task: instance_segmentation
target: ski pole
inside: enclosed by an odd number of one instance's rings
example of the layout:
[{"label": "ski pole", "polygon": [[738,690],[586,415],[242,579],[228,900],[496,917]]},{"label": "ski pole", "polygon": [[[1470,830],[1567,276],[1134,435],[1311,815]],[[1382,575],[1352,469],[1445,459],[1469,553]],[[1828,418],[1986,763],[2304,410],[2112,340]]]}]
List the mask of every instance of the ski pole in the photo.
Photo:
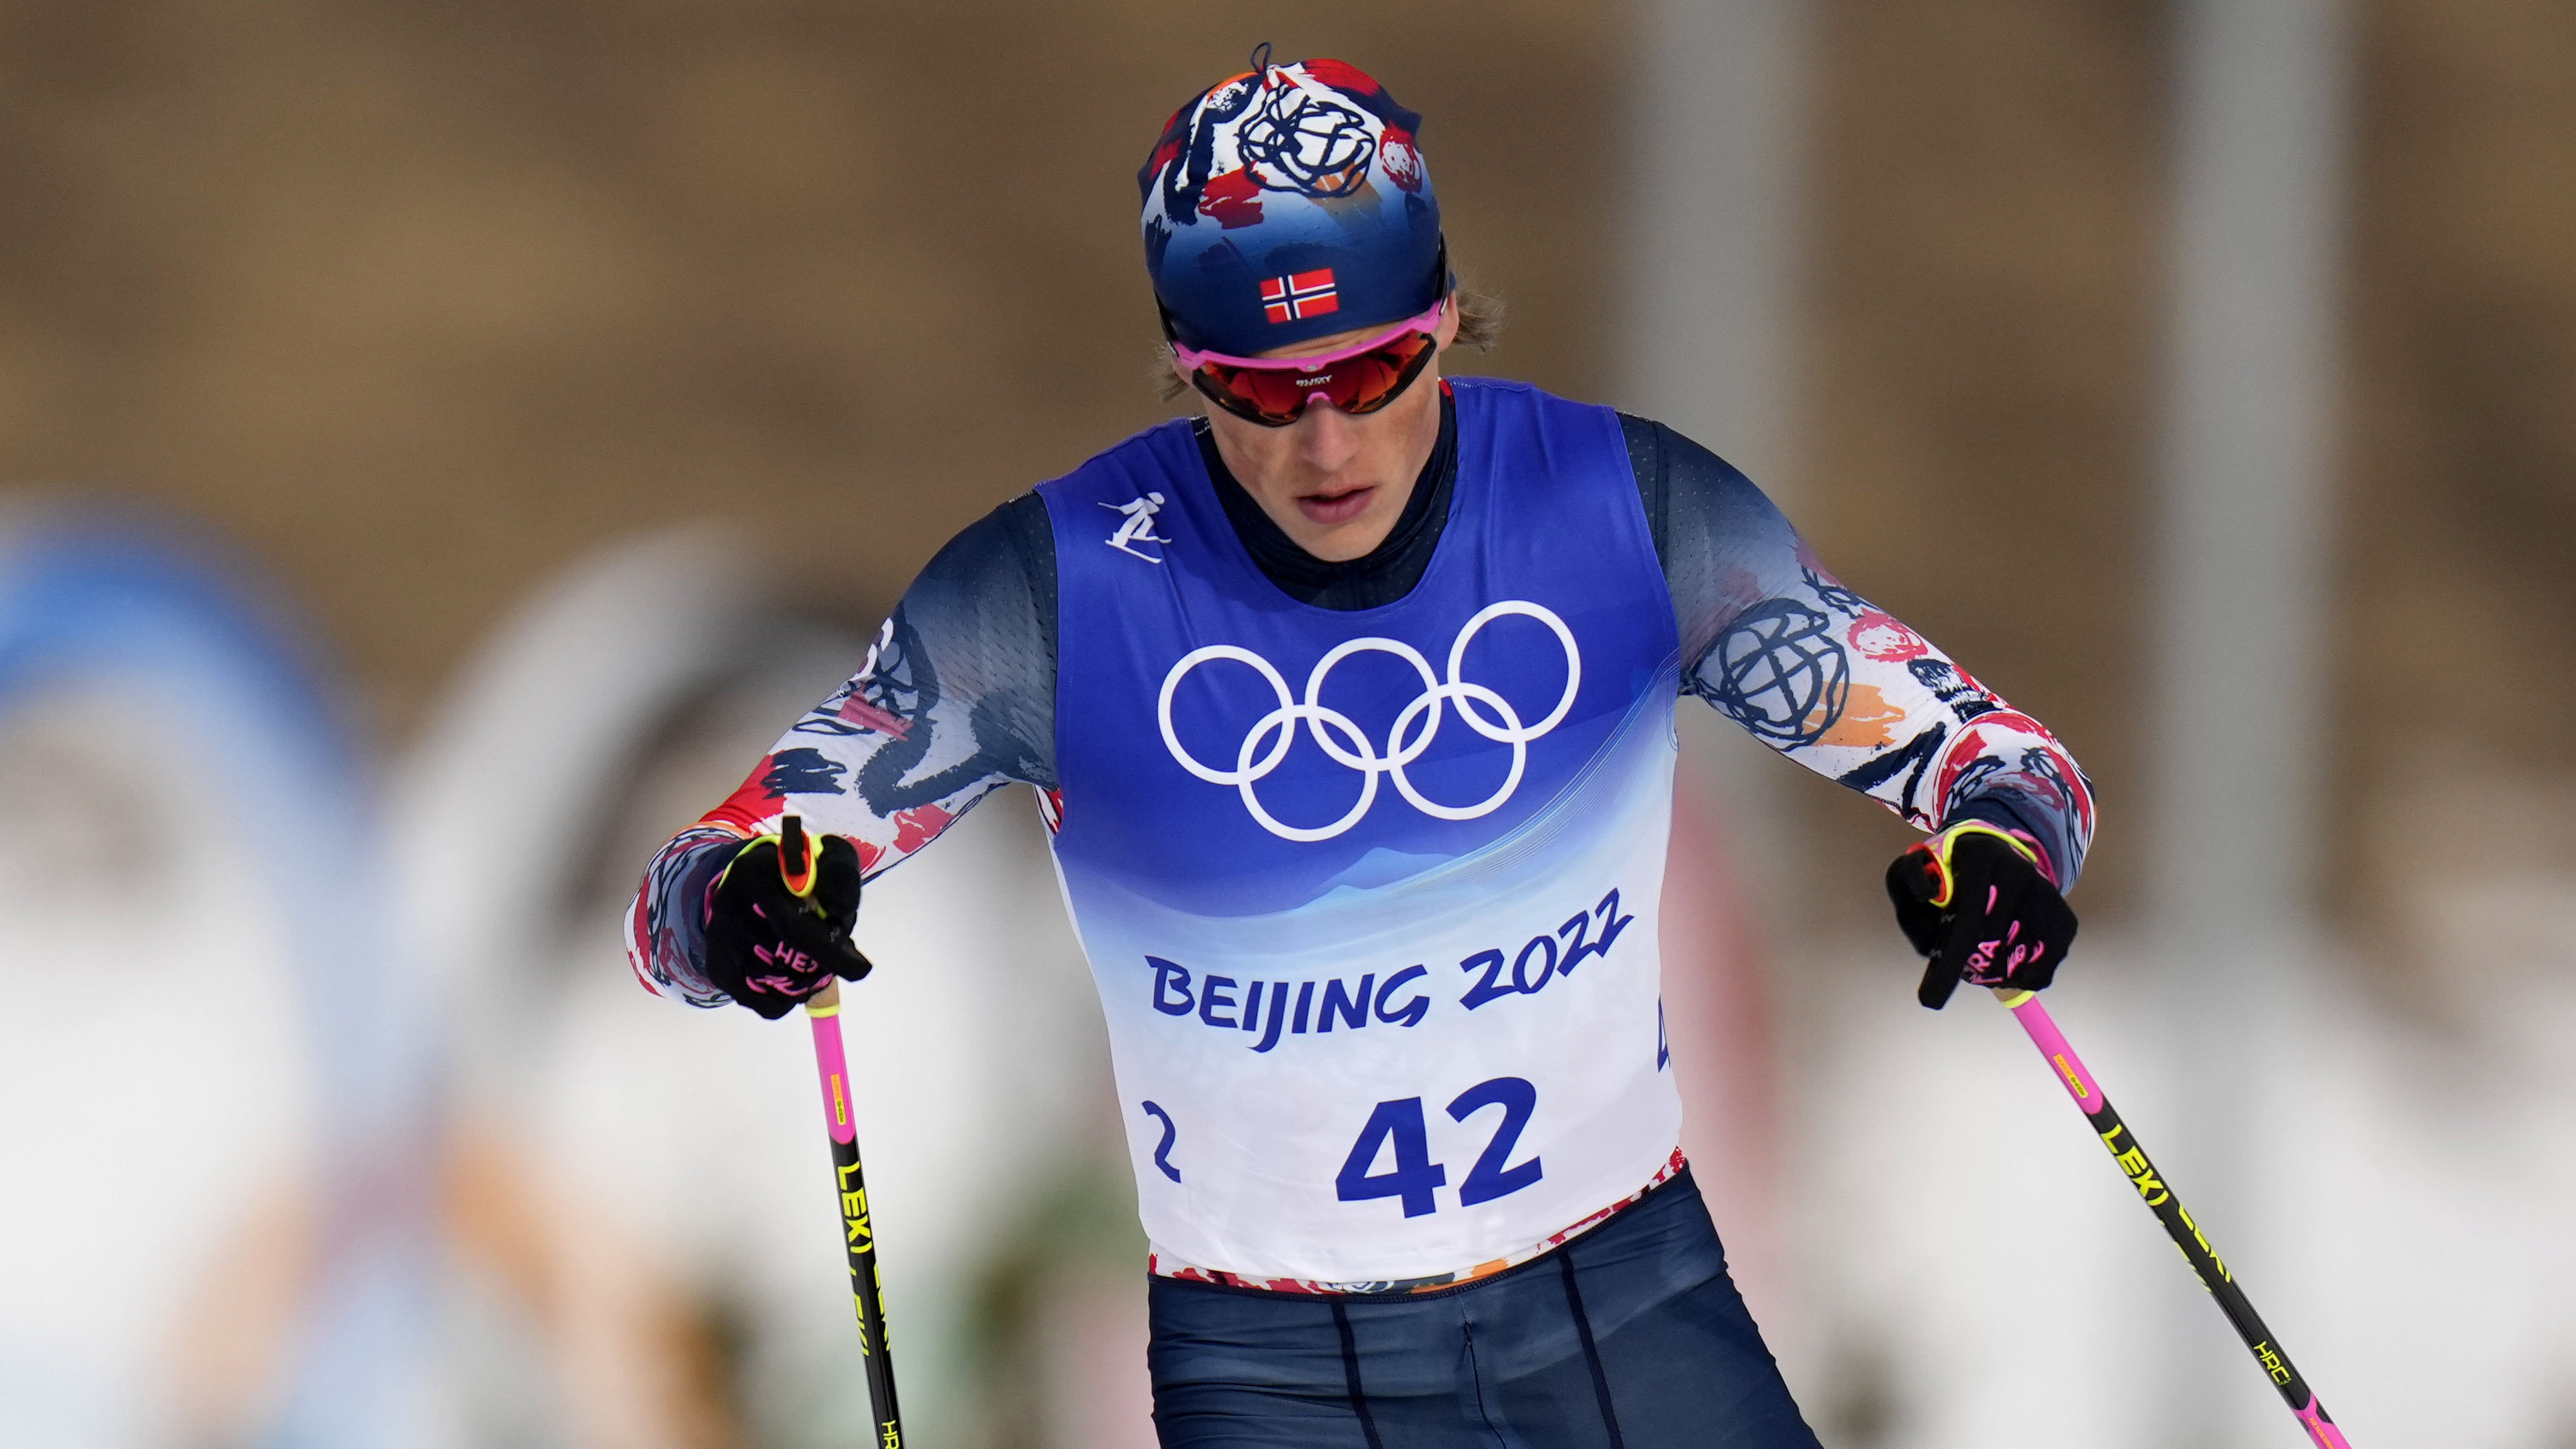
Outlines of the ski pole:
[{"label": "ski pole", "polygon": [[2117,1164],[2159,1220],[2298,1419],[2317,1449],[2349,1449],[2349,1444],[2264,1325],[2230,1271],[2116,1113],[2105,1094],[2033,992],[1996,987],[1996,998],[2012,1012],[2042,1055],[2046,1058]]},{"label": "ski pole", "polygon": [[[881,1297],[875,1243],[850,1098],[840,1012],[839,981],[830,980],[804,1004],[811,1030],[831,1149],[848,1269],[860,1334],[877,1449],[900,1449],[903,1442]],[[798,815],[786,815],[780,823],[780,863],[783,880],[790,893],[810,900],[816,881],[815,857]]]}]

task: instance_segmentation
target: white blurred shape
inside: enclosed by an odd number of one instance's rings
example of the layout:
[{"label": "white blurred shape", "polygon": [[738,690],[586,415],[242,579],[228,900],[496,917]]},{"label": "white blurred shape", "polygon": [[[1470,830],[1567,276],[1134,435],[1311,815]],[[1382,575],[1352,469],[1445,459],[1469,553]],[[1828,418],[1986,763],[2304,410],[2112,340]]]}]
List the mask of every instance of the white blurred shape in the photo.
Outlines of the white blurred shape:
[{"label": "white blurred shape", "polygon": [[[2192,1105],[2179,1088],[2198,1051],[2161,1000],[2173,990],[2134,942],[2094,941],[2048,995],[2052,1012],[2294,1361],[2355,1443],[2510,1449],[2568,1442],[2576,1429],[2576,1254],[2563,1207],[2576,1182],[2576,1122],[2563,1107],[2563,1044],[2576,1038],[2576,986],[2566,978],[2570,917],[2576,879],[2544,892],[2507,884],[2427,893],[2451,950],[2480,958],[2489,989],[2460,1000],[2459,1020],[2392,1013],[2352,988],[2353,973],[2278,962],[2268,990],[2210,1006],[2259,1047],[2235,1126],[2253,1147],[2241,1202],[2219,1210],[2200,1205],[2210,1149],[2174,1129]],[[2301,1442],[2282,1402],[2007,1014],[1967,992],[1936,1017],[1883,985],[1839,988],[1829,1005],[1836,1030],[1798,1065],[1807,1087],[1799,1219],[1838,1356],[1807,1405],[1845,1443],[1925,1449],[2171,1445],[2186,1425],[2215,1421],[2246,1444]],[[1865,1415],[1839,1397],[1867,1380],[1879,1385]],[[2169,1311],[2178,1288],[2195,1312]]]},{"label": "white blurred shape", "polygon": [[[503,627],[422,738],[401,783],[399,815],[414,919],[434,942],[469,1037],[468,1120],[535,1206],[503,1214],[561,1274],[564,1292],[551,1317],[523,1312],[522,1332],[551,1367],[553,1442],[624,1448],[694,1442],[679,1374],[690,1326],[656,1341],[638,1333],[638,1318],[722,1316],[746,1333],[734,1391],[770,1443],[840,1443],[864,1420],[864,1392],[810,1050],[801,1020],[767,1024],[738,1009],[702,1012],[646,994],[625,963],[618,914],[661,836],[718,802],[786,726],[862,661],[865,639],[796,617],[735,540],[692,530],[616,548],[574,570]],[[1024,791],[1010,790],[868,889],[857,938],[880,970],[846,995],[845,1025],[907,1429],[935,1443],[975,1416],[969,1328],[991,1248],[1019,1227],[1020,1192],[1081,1147],[1075,1127],[1105,1074],[1103,1034]],[[600,879],[602,839],[631,854]]]},{"label": "white blurred shape", "polygon": [[[1800,331],[1796,314],[1808,189],[1810,103],[1820,8],[1813,0],[1646,0],[1628,14],[1633,33],[1626,207],[1637,223],[1625,228],[1625,363],[1617,383],[1619,404],[1680,431],[1738,466],[1795,519],[1802,483],[1793,444],[1797,431]],[[1798,823],[1782,804],[1776,754],[1731,722],[1685,701],[1681,718],[1686,788],[1711,784],[1725,805],[1720,827],[1730,839],[1761,840],[1763,849],[1743,852],[1738,865],[1769,937],[1784,938],[1802,888],[1793,869]]]},{"label": "white blurred shape", "polygon": [[1631,174],[1638,225],[1631,227],[1630,372],[1621,382],[1629,405],[1694,437],[1775,489],[1789,472],[1798,242],[1805,202],[1807,99],[1817,7],[1812,0],[1648,0],[1635,9]]},{"label": "white blurred shape", "polygon": [[[1925,1012],[1890,970],[1817,970],[1819,1020],[1834,1024],[1801,1060],[1802,1248],[1835,1344],[1827,1370],[1807,1386],[1810,1419],[1844,1431],[1839,1442],[1925,1449],[2036,1449],[2079,1443],[2095,1449],[2170,1445],[2148,1393],[2161,1312],[2140,1312],[2184,1265],[2012,1019],[1983,992],[1965,991],[1942,1013]],[[2096,952],[2049,1001],[2071,1039],[2153,1152],[2165,1079],[2156,1045],[2135,1040],[2121,974]]]},{"label": "white blurred shape", "polygon": [[420,1259],[404,1169],[426,1082],[424,1043],[372,898],[377,875],[353,761],[311,679],[223,567],[167,540],[71,515],[26,512],[0,530],[0,1002],[0,1443],[81,1449],[210,1442],[385,1447],[439,1442],[422,1342]]},{"label": "white blurred shape", "polygon": [[[2249,1136],[2261,1145],[2254,1182],[2264,1212],[2256,1244],[2264,1265],[2240,1271],[2268,1323],[2355,1444],[2417,1443],[2485,1449],[2568,1443],[2576,1434],[2576,1255],[2565,1208],[2576,1181],[2576,1120],[2565,1110],[2564,1053],[2576,1034],[2576,984],[2568,980],[2576,880],[2561,876],[2546,897],[2520,892],[2512,881],[2427,894],[2450,951],[2488,955],[2481,969],[2436,961],[2440,976],[2489,975],[2485,989],[2452,998],[2458,1019],[2394,1016],[2350,989],[2351,971],[2293,973],[2282,1012],[2258,1024],[2267,1048],[2246,1117]],[[2281,1408],[2258,1373],[2227,1386],[2242,1439],[2255,1444]],[[2533,958],[2513,949],[2549,926],[2560,933]]]},{"label": "white blurred shape", "polygon": [[219,785],[223,773],[141,681],[97,679],[58,685],[0,715],[0,1002],[0,1155],[9,1187],[0,1193],[0,1443],[39,1449],[178,1443],[177,1409],[135,1367],[169,1362],[197,1273],[282,1179],[309,1184],[315,1167],[314,1075],[271,885],[239,841]]},{"label": "white blurred shape", "polygon": [[[2202,1153],[2201,1210],[2220,1217],[2250,1217],[2259,1140],[2239,1127],[2268,1044],[2246,1025],[2286,1009],[2274,996],[2318,958],[2318,872],[2332,731],[2327,641],[2338,319],[2349,181],[2352,8],[2342,0],[2192,0],[2174,8],[2174,122],[2160,544],[2155,561],[2157,657],[2150,693],[2149,904],[2168,1004],[2191,1022],[2172,1037],[2188,1061],[2171,1138]],[[2163,1394],[2178,1397],[2241,1348],[2219,1343],[2174,1356]],[[2217,1445],[2252,1442],[2216,1413],[2197,1423],[2187,1397],[2171,1425],[2178,1438]],[[2196,1289],[2166,1299],[2177,1325],[2208,1312]]]}]

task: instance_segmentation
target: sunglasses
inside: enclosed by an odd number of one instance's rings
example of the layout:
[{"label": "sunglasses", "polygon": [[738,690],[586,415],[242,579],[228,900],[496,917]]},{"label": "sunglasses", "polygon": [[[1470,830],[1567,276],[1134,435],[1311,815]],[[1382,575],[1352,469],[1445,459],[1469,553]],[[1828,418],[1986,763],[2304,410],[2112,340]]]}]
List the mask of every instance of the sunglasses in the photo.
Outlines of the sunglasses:
[{"label": "sunglasses", "polygon": [[1374,337],[1328,354],[1290,359],[1253,359],[1200,351],[1174,341],[1173,350],[1195,388],[1218,407],[1260,426],[1283,427],[1295,423],[1318,396],[1347,415],[1365,415],[1386,407],[1423,373],[1437,351],[1436,333],[1449,302],[1445,296],[1425,312]]}]

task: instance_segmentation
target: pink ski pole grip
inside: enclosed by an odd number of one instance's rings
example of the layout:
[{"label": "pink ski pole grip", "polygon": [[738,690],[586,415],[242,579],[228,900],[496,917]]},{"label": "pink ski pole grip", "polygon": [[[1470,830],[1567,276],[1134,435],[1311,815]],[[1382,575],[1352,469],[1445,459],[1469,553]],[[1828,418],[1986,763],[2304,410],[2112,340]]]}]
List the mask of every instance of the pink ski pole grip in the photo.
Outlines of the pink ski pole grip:
[{"label": "pink ski pole grip", "polygon": [[847,1144],[855,1140],[855,1126],[851,1107],[843,1037],[839,1018],[840,1008],[838,982],[832,981],[806,1003],[827,1124],[834,1143]]}]

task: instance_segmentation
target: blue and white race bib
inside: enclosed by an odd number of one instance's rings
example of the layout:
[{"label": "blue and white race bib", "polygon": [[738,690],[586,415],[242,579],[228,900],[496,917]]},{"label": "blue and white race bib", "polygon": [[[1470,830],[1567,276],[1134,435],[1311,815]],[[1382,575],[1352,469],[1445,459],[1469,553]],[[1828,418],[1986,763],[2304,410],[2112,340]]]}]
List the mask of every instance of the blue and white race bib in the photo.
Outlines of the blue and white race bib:
[{"label": "blue and white race bib", "polygon": [[1614,413],[1505,382],[1455,381],[1459,458],[1452,513],[1427,572],[1407,598],[1369,611],[1332,611],[1293,601],[1260,573],[1227,522],[1186,422],[1153,428],[1045,487],[1059,561],[1058,866],[1104,1002],[1145,1227],[1155,1242],[1197,1265],[1251,1275],[1364,1281],[1438,1273],[1526,1248],[1647,1182],[1678,1140],[1679,1109],[1661,1049],[1657,920],[1674,770],[1675,620]]}]

